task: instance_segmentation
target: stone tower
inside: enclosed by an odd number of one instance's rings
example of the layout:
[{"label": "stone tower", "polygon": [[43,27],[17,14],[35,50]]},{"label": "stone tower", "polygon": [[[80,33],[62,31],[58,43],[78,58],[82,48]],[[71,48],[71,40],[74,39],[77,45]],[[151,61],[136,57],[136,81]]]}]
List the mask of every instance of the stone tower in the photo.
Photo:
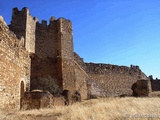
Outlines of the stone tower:
[{"label": "stone tower", "polygon": [[[63,90],[66,89],[71,91],[71,93],[74,93],[75,91],[84,88],[80,85],[78,84],[82,84],[84,85],[86,78],[86,74],[83,80],[80,76],[84,76],[85,72],[82,72],[81,67],[75,62],[73,46],[72,25],[71,21],[64,18],[60,18],[56,20],[54,17],[51,17],[49,22],[48,25],[46,20],[42,20],[41,24],[37,18],[32,18],[27,8],[24,8],[20,11],[16,8],[13,9],[11,25],[9,25],[10,30],[11,30],[16,34],[17,38],[21,39],[23,36],[24,40],[24,45],[27,51],[29,51],[31,56],[31,74],[30,78],[31,86],[31,90],[36,89],[48,90],[53,94]],[[79,87],[76,86],[78,85]]]},{"label": "stone tower", "polygon": [[70,21],[63,18],[59,18],[61,19],[58,19],[58,41],[59,43],[57,47],[58,47],[59,51],[58,61],[61,71],[61,76],[60,74],[62,81],[63,85],[63,89],[67,89],[71,91],[72,92],[74,92],[76,88],[75,87],[76,84],[75,83],[76,78],[75,77],[75,73],[74,69],[75,65],[74,61],[73,46],[72,29],[72,25]]},{"label": "stone tower", "polygon": [[10,30],[11,30],[16,34],[17,38],[22,39],[20,38],[24,37],[24,45],[27,51],[28,51],[32,53],[36,52],[35,51],[35,28],[37,20],[36,18],[31,18],[33,17],[29,14],[29,10],[25,7],[20,11],[19,12],[18,8],[13,8],[12,15],[12,20],[10,26],[9,24]]},{"label": "stone tower", "polygon": [[46,87],[40,87],[41,82],[42,83],[46,83],[57,84],[61,90],[66,89],[74,92],[76,90],[75,85],[75,80],[74,65],[73,46],[72,29],[72,25],[70,21],[63,18],[60,18],[57,20],[53,17],[52,16],[48,25],[46,20],[42,20],[40,24],[37,19],[32,17],[30,14],[28,9],[24,7],[20,12],[17,8],[13,8],[12,19],[10,26],[9,24],[10,30],[11,30],[16,34],[17,38],[22,39],[20,38],[24,37],[24,45],[27,51],[34,54],[38,57],[36,58],[31,58],[31,89],[42,89],[51,91],[51,93],[55,93],[51,90],[54,85],[49,88],[48,88],[47,84]]}]

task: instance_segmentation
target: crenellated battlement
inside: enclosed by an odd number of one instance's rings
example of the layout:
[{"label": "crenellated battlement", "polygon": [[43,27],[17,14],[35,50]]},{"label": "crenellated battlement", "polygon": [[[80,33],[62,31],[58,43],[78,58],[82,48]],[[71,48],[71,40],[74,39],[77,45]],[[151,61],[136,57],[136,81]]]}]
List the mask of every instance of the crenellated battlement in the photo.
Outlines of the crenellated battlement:
[{"label": "crenellated battlement", "polygon": [[[56,24],[54,23],[61,24],[65,23],[66,25],[66,23],[70,24],[71,27],[71,23],[72,24],[70,20],[64,18],[60,18],[56,19],[53,15],[49,20],[49,21],[43,19],[43,20],[40,21],[42,22],[37,21],[37,25],[41,26],[42,28],[44,25],[45,29],[47,26],[49,28],[54,26]],[[59,27],[60,27],[60,26],[59,25]],[[54,28],[53,27],[53,29],[54,29]]]},{"label": "crenellated battlement", "polygon": [[[19,15],[25,16],[29,16],[33,21],[37,22],[38,20],[38,18],[34,17],[32,17],[28,8],[27,7],[23,7],[20,11],[17,7],[15,8],[13,8],[12,11],[12,16],[16,16],[15,17]],[[12,17],[12,19],[13,19],[13,18]],[[17,17],[17,19],[18,19],[18,18]],[[12,22],[12,21],[11,20],[11,22]]]}]

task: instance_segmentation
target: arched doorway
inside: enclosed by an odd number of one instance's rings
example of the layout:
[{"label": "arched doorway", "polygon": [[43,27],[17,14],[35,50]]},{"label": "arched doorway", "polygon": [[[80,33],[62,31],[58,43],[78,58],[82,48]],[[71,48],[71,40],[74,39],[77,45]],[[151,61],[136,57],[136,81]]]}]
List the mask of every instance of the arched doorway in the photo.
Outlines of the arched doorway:
[{"label": "arched doorway", "polygon": [[25,82],[21,81],[20,88],[20,110],[22,107],[22,100],[24,96],[25,89],[24,88],[24,83]]}]

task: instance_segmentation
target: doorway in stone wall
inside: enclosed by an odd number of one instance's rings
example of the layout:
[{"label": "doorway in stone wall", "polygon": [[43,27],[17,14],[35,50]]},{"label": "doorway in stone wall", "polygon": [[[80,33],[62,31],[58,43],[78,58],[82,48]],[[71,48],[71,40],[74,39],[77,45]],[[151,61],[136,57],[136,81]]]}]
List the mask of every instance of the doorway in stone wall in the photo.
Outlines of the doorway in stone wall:
[{"label": "doorway in stone wall", "polygon": [[22,100],[24,96],[25,89],[24,88],[24,83],[25,82],[21,81],[20,88],[20,110],[22,107]]}]

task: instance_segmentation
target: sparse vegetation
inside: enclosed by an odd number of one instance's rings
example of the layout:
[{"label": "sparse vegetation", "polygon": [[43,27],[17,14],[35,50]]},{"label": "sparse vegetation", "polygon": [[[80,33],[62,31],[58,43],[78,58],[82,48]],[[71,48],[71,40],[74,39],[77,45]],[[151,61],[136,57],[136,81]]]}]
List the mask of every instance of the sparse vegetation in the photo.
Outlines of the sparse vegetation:
[{"label": "sparse vegetation", "polygon": [[97,99],[87,100],[80,103],[76,103],[72,105],[68,106],[57,106],[50,109],[31,110],[25,111],[16,111],[18,112],[12,111],[0,111],[0,120],[126,120],[130,119],[145,120],[155,120],[160,119],[160,98],[137,98],[128,97],[124,98],[115,98]]}]

